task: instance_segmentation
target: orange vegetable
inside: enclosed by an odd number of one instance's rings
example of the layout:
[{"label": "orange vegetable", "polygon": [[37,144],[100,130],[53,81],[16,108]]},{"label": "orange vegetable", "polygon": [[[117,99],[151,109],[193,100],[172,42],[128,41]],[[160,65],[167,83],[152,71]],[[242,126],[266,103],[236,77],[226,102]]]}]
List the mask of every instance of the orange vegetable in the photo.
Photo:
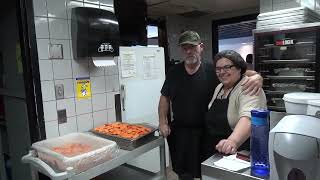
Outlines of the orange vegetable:
[{"label": "orange vegetable", "polygon": [[95,128],[94,130],[97,132],[108,135],[113,135],[118,136],[124,138],[130,139],[134,139],[144,135],[151,132],[151,129],[143,126],[141,125],[134,125],[126,123],[116,122],[113,123],[105,124],[101,126]]},{"label": "orange vegetable", "polygon": [[78,155],[91,151],[91,147],[89,145],[78,143],[68,143],[61,146],[53,147],[52,150],[56,152],[65,156],[70,157]]}]

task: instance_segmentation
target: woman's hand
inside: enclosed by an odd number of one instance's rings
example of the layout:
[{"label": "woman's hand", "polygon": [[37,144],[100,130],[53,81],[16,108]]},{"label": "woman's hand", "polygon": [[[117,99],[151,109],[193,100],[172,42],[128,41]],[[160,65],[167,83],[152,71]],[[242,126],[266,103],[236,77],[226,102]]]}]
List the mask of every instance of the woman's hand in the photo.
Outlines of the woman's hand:
[{"label": "woman's hand", "polygon": [[245,77],[245,79],[241,85],[244,92],[244,94],[249,94],[251,96],[255,95],[259,95],[260,92],[263,84],[263,78],[258,74],[254,74],[254,75],[247,77]]},{"label": "woman's hand", "polygon": [[237,145],[233,140],[227,139],[222,139],[216,146],[216,150],[220,152],[220,153],[227,154],[235,154],[237,150],[238,146]]},{"label": "woman's hand", "polygon": [[164,137],[166,138],[169,134],[170,135],[171,130],[169,125],[166,123],[160,123],[159,126],[160,134]]}]

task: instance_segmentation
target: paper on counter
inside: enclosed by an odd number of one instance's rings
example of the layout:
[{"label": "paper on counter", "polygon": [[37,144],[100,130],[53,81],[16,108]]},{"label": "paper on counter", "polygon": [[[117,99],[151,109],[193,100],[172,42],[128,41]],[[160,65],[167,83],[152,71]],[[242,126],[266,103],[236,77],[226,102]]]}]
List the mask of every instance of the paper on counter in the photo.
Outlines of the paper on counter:
[{"label": "paper on counter", "polygon": [[219,167],[233,171],[238,171],[247,168],[251,166],[251,163],[240,159],[236,158],[236,153],[235,155],[225,156],[219,160],[215,162],[214,161],[214,165]]}]

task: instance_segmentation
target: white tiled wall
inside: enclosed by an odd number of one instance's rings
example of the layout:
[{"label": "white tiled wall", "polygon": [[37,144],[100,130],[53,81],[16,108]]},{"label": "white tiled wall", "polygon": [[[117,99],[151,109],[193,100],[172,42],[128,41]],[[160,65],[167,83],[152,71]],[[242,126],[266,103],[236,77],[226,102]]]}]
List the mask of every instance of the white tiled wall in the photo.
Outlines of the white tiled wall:
[{"label": "white tiled wall", "polygon": [[[84,61],[74,60],[72,53],[71,30],[70,26],[71,22],[71,9],[78,6],[92,7],[104,9],[113,9],[113,0],[33,0],[34,5],[35,23],[38,51],[40,74],[43,100],[44,114],[47,138],[55,137],[73,132],[84,132],[104,123],[116,121],[114,101],[114,95],[119,93],[118,71],[116,66],[105,68],[97,68],[89,61]],[[80,100],[76,98],[76,93],[75,89],[76,79],[81,77],[89,77],[91,81],[91,87],[92,97],[89,99],[84,99]],[[49,52],[49,43],[54,44],[61,44],[63,49],[63,59],[50,59]],[[55,84],[62,84],[64,88],[64,99],[56,100],[54,88]],[[58,124],[57,115],[57,110],[66,109],[67,117],[67,123]]]}]

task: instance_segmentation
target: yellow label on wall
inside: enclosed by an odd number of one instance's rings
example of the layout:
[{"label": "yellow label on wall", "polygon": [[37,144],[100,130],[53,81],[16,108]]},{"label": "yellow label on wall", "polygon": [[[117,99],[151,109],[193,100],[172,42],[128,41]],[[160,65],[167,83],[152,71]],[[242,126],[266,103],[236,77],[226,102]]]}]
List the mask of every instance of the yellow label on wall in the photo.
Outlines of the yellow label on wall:
[{"label": "yellow label on wall", "polygon": [[89,78],[77,78],[76,81],[76,90],[77,98],[80,99],[86,99],[91,98],[91,83]]}]

